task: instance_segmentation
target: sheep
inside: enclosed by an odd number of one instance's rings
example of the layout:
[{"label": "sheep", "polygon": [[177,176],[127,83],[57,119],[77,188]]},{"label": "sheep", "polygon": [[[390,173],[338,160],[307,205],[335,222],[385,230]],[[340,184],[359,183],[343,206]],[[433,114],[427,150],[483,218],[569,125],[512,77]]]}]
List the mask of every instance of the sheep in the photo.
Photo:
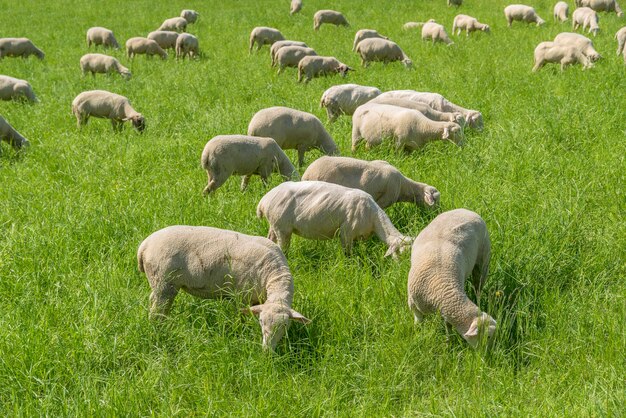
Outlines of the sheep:
[{"label": "sheep", "polygon": [[415,29],[422,26],[427,23],[435,22],[435,19],[430,19],[426,22],[406,22],[402,27],[402,29],[406,31],[409,30]]},{"label": "sheep", "polygon": [[176,31],[153,31],[148,34],[147,39],[154,40],[163,50],[170,49],[174,49],[175,51],[176,43],[177,39],[179,35]]},{"label": "sheep", "polygon": [[269,224],[268,238],[279,245],[285,254],[289,251],[292,232],[307,239],[330,240],[338,234],[345,253],[350,253],[354,239],[367,238],[375,233],[388,247],[385,257],[391,256],[395,259],[409,247],[412,239],[402,234],[394,227],[389,218],[368,193],[360,190],[320,181],[303,181],[299,182],[284,182],[269,191],[259,202],[256,212],[259,218],[266,218]]},{"label": "sheep", "polygon": [[457,330],[472,347],[477,347],[484,336],[492,337],[496,329],[496,321],[470,300],[465,293],[465,279],[470,275],[479,302],[481,289],[488,276],[490,256],[490,243],[489,234],[484,220],[477,213],[464,209],[455,209],[438,215],[430,224],[419,233],[412,246],[411,257],[411,266],[408,276],[408,305],[416,324],[422,321],[424,316],[431,313],[441,313],[445,321]]},{"label": "sheep", "polygon": [[598,23],[598,16],[596,12],[592,9],[588,7],[580,7],[575,10],[572,15],[572,24],[573,30],[577,30],[580,26],[584,30],[588,28],[588,33],[593,33],[594,38],[600,30]]},{"label": "sheep", "polygon": [[412,61],[396,43],[391,41],[380,38],[367,38],[358,43],[356,47],[356,52],[361,56],[361,63],[363,67],[367,67],[370,62],[379,61],[383,62],[385,64],[395,61],[401,61],[406,68],[412,68]]},{"label": "sheep", "polygon": [[513,21],[519,21],[529,23],[534,23],[538,26],[542,25],[546,22],[536,14],[535,9],[529,6],[518,4],[513,4],[505,7],[504,12],[509,27],[511,26]]},{"label": "sheep", "polygon": [[40,102],[35,95],[31,86],[27,81],[3,75],[0,75],[0,100],[26,100],[33,103]]},{"label": "sheep", "polygon": [[80,93],[72,102],[72,112],[75,116],[77,120],[77,125],[80,130],[88,121],[89,117],[106,118],[110,119],[114,131],[120,131],[123,127],[123,122],[130,120],[134,128],[141,134],[145,128],[145,119],[142,114],[135,111],[126,97],[106,91],[100,90],[93,90]]},{"label": "sheep", "polygon": [[478,31],[482,31],[489,34],[490,33],[490,29],[489,25],[481,23],[475,18],[464,14],[460,14],[454,17],[452,31],[453,35],[457,29],[458,31],[457,35],[461,34],[462,30],[466,30],[466,36],[469,36],[471,32]]},{"label": "sheep", "polygon": [[187,55],[190,59],[199,56],[199,43],[197,38],[193,35],[187,33],[183,33],[178,36],[176,43],[176,55],[177,59],[181,58],[184,59]]},{"label": "sheep", "polygon": [[618,40],[617,55],[623,54],[622,53],[624,49],[624,45],[626,44],[626,27],[624,27],[619,30],[615,33],[614,39]]},{"label": "sheep", "polygon": [[564,32],[559,34],[554,38],[554,42],[558,44],[576,46],[579,50],[593,62],[595,62],[602,58],[602,57],[595,49],[591,40],[583,35],[576,33]]},{"label": "sheep", "polygon": [[448,7],[453,6],[454,6],[458,7],[462,5],[462,0],[447,0],[447,3]]},{"label": "sheep", "polygon": [[317,117],[309,113],[286,107],[277,106],[263,109],[257,112],[250,121],[247,132],[248,136],[272,137],[282,149],[296,149],[298,153],[298,161],[300,168],[304,163],[304,153],[310,149],[317,148],[327,155],[338,154],[338,147]]},{"label": "sheep", "polygon": [[306,56],[315,56],[318,54],[311,48],[296,46],[285,46],[277,51],[275,59],[275,65],[278,65],[278,69],[277,73],[280,74],[282,70],[286,67],[297,67],[300,60]]},{"label": "sheep", "polygon": [[270,48],[271,66],[274,67],[276,62],[276,55],[279,49],[288,46],[298,46],[308,48],[307,44],[303,42],[287,40],[280,40],[282,41],[277,41],[272,44]]},{"label": "sheep", "polygon": [[24,147],[25,148],[30,146],[30,142],[24,137],[16,130],[0,115],[0,140],[7,142],[9,144],[17,151]]},{"label": "sheep", "polygon": [[38,59],[43,60],[45,56],[44,52],[35,46],[31,40],[27,38],[0,38],[0,59],[6,56],[13,57],[21,57],[26,58],[34,54]]},{"label": "sheep", "polygon": [[560,22],[564,22],[568,20],[569,8],[569,7],[567,3],[563,1],[560,1],[555,4],[553,13],[554,21],[559,20]]},{"label": "sheep", "polygon": [[375,87],[363,86],[355,84],[345,84],[332,86],[323,93],[320,102],[320,107],[326,108],[329,122],[334,122],[337,118],[343,114],[351,116],[357,108],[381,94],[381,91]]},{"label": "sheep", "polygon": [[380,35],[376,30],[368,29],[360,29],[355,35],[352,51],[356,51],[356,48],[359,43],[360,42],[365,39],[372,38],[379,38],[387,40],[389,39],[388,37]]},{"label": "sheep", "polygon": [[329,182],[351,188],[362,190],[371,195],[379,206],[384,209],[397,202],[411,202],[422,208],[429,209],[438,205],[440,198],[440,193],[435,187],[414,181],[406,177],[396,168],[386,161],[379,160],[367,161],[346,157],[337,157],[323,156],[312,163],[303,174],[302,180],[308,181],[312,180]]},{"label": "sheep", "polygon": [[462,127],[454,122],[439,122],[431,120],[417,111],[390,105],[366,103],[358,108],[353,115],[352,144],[352,151],[355,152],[358,145],[364,139],[368,148],[378,145],[386,138],[390,138],[394,140],[396,148],[402,148],[409,151],[420,148],[428,142],[438,140],[449,140],[458,145],[463,141]]},{"label": "sheep", "polygon": [[196,22],[200,14],[197,11],[193,10],[185,9],[181,11],[180,17],[186,20],[188,24],[192,24]]},{"label": "sheep", "polygon": [[257,47],[257,51],[261,49],[262,46],[267,44],[271,45],[275,42],[285,40],[284,36],[277,29],[266,27],[255,27],[251,32],[249,40],[249,52],[251,55],[254,44],[256,43]]},{"label": "sheep", "polygon": [[563,71],[567,65],[573,64],[577,62],[583,65],[583,69],[594,67],[591,60],[580,51],[576,46],[559,44],[552,42],[542,42],[535,48],[534,55],[534,65],[532,69],[533,73],[537,71],[545,65],[545,63],[561,63],[561,71]]},{"label": "sheep", "polygon": [[589,7],[598,12],[604,11],[609,12],[616,12],[618,17],[622,17],[623,13],[618,3],[614,0],[576,0],[576,7]]},{"label": "sheep", "polygon": [[300,12],[302,8],[302,0],[291,0],[290,11],[290,15],[292,15]]},{"label": "sheep", "polygon": [[458,112],[464,115],[466,124],[471,128],[477,129],[479,131],[483,129],[483,119],[480,111],[464,108],[451,102],[441,95],[437,93],[423,92],[418,92],[411,90],[397,90],[383,93],[380,97],[380,99],[387,98],[397,98],[410,100],[427,104],[434,109],[443,112]]},{"label": "sheep", "polygon": [[130,79],[132,75],[129,69],[123,66],[116,58],[102,54],[90,53],[82,56],[80,60],[80,66],[84,77],[88,72],[91,72],[93,76],[97,73],[109,74],[115,72],[119,73],[124,79]]},{"label": "sheep", "polygon": [[167,59],[168,55],[159,45],[156,41],[147,38],[139,37],[134,37],[127,40],[125,44],[128,58],[133,58],[137,54],[144,54],[148,56],[159,55],[163,60]]},{"label": "sheep", "polygon": [[424,103],[414,101],[406,99],[397,98],[382,96],[378,96],[367,103],[386,104],[415,110],[421,113],[429,119],[436,121],[440,121],[455,122],[461,126],[465,126],[465,118],[461,112],[441,112]]},{"label": "sheep", "polygon": [[433,44],[436,42],[441,42],[445,43],[450,46],[453,42],[449,37],[443,26],[433,21],[430,21],[423,24],[422,29],[421,36],[422,40],[426,40],[431,39]]},{"label": "sheep", "polygon": [[298,177],[297,171],[283,151],[275,141],[270,138],[239,135],[220,135],[211,139],[204,148],[201,159],[201,166],[207,171],[208,183],[203,192],[206,195],[216,190],[233,174],[242,175],[241,190],[245,191],[251,176],[258,173],[262,181],[267,186],[267,180],[276,167],[285,180]]},{"label": "sheep", "polygon": [[115,49],[119,49],[120,47],[112,31],[103,27],[92,27],[87,30],[86,37],[87,44],[88,48],[93,44],[95,46],[101,45],[105,48],[110,47]]},{"label": "sheep", "polygon": [[342,63],[334,57],[322,56],[306,56],[298,63],[298,83],[304,78],[305,83],[308,83],[313,77],[325,76],[329,74],[339,73],[344,78],[349,71],[353,71],[353,69],[347,65]]},{"label": "sheep", "polygon": [[317,31],[322,24],[332,24],[336,26],[342,26],[349,27],[350,25],[342,13],[332,10],[318,10],[314,15],[314,30]]},{"label": "sheep", "polygon": [[145,273],[151,288],[149,316],[151,320],[158,320],[169,314],[175,297],[181,289],[194,296],[206,299],[214,299],[232,296],[236,292],[242,292],[251,306],[243,311],[258,316],[263,336],[262,347],[273,351],[289,325],[289,319],[306,324],[311,321],[291,308],[294,291],[294,282],[286,258],[277,245],[263,237],[247,235],[232,231],[203,226],[190,226],[178,225],[168,227],[152,233],[138,246],[137,257],[139,271]]},{"label": "sheep", "polygon": [[174,17],[165,20],[157,30],[162,31],[168,31],[185,32],[188,24],[188,22],[185,18],[181,17]]}]

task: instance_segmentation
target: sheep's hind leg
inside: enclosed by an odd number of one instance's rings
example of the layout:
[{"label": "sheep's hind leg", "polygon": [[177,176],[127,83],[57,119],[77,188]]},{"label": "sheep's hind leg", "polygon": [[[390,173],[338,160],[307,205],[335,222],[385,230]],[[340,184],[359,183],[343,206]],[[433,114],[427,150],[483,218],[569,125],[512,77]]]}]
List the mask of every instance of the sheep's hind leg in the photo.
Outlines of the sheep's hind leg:
[{"label": "sheep's hind leg", "polygon": [[416,304],[410,296],[409,297],[408,302],[409,308],[413,314],[414,318],[414,324],[418,324],[422,322],[424,317],[422,313],[419,309]]},{"label": "sheep's hind leg", "polygon": [[242,192],[246,190],[248,186],[251,175],[246,175],[242,176],[242,179],[240,188]]},{"label": "sheep's hind leg", "polygon": [[165,286],[153,289],[150,295],[150,307],[149,318],[152,320],[164,319],[169,313],[174,299],[178,293],[178,289],[171,285],[165,285]]}]

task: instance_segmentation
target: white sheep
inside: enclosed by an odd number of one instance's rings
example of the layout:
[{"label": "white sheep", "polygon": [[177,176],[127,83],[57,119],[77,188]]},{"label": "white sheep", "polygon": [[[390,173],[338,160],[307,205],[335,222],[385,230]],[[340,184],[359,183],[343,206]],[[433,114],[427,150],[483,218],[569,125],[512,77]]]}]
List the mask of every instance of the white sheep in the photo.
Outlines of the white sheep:
[{"label": "white sheep", "polygon": [[354,38],[353,46],[352,51],[356,51],[357,46],[362,40],[370,38],[381,38],[386,40],[390,39],[388,37],[380,35],[376,30],[368,29],[362,29],[358,31],[357,31]]},{"label": "white sheep", "polygon": [[297,68],[300,61],[306,56],[315,56],[318,54],[311,48],[296,46],[286,46],[279,49],[276,53],[275,59],[275,63],[278,67],[277,73],[280,74],[282,70],[286,67],[293,67]]},{"label": "white sheep", "polygon": [[408,277],[408,304],[416,323],[422,322],[424,315],[440,312],[445,321],[457,330],[472,347],[477,347],[484,336],[492,337],[496,329],[496,321],[468,298],[465,289],[465,279],[470,276],[479,301],[480,291],[488,275],[490,256],[490,240],[485,222],[479,215],[466,209],[457,209],[440,214],[425,228],[421,231],[413,243],[411,255],[411,267]]},{"label": "white sheep", "polygon": [[599,19],[597,13],[592,9],[588,7],[581,7],[573,11],[572,17],[572,24],[573,30],[577,30],[581,25],[583,30],[588,29],[588,33],[592,33],[595,37],[600,30],[598,22]]},{"label": "white sheep", "polygon": [[106,91],[100,90],[93,90],[80,93],[72,102],[72,112],[77,119],[77,125],[79,129],[88,122],[89,117],[106,118],[110,119],[114,131],[120,131],[123,127],[123,122],[130,120],[133,126],[138,132],[142,133],[145,128],[145,118],[132,107],[129,100],[123,96]]},{"label": "white sheep", "polygon": [[180,33],[173,31],[153,31],[148,34],[147,39],[154,40],[163,50],[170,49],[175,49],[177,39]]},{"label": "white sheep", "polygon": [[110,47],[115,49],[119,49],[119,45],[112,31],[103,27],[92,27],[87,30],[86,36],[87,46],[91,47],[92,43],[95,46],[101,45],[106,48],[106,47]]},{"label": "white sheep", "polygon": [[593,62],[597,61],[603,57],[595,50],[595,49],[591,40],[583,35],[576,33],[564,32],[559,34],[553,39],[556,44],[568,45],[577,47],[579,50]]},{"label": "white sheep", "polygon": [[435,187],[414,181],[406,177],[396,168],[387,162],[382,160],[366,161],[348,157],[338,157],[324,156],[311,163],[302,176],[302,180],[311,181],[323,181],[362,190],[371,195],[379,206],[384,209],[398,202],[409,202],[421,207],[429,209],[437,205],[440,199],[440,193]]},{"label": "white sheep", "polygon": [[314,30],[317,31],[322,24],[331,24],[337,26],[343,26],[348,27],[350,26],[343,14],[339,12],[332,10],[318,10],[314,15]]},{"label": "white sheep", "polygon": [[93,76],[97,73],[109,74],[115,72],[119,74],[126,79],[130,79],[132,75],[129,69],[125,67],[115,58],[107,55],[94,53],[82,55],[80,61],[80,65],[83,75],[87,75],[87,72],[91,72]]},{"label": "white sheep", "polygon": [[507,22],[508,26],[510,27],[513,21],[519,21],[529,23],[534,23],[538,26],[545,24],[545,20],[539,17],[536,12],[534,8],[526,5],[516,4],[505,7],[504,12]]},{"label": "white sheep", "polygon": [[465,118],[463,114],[459,112],[442,112],[435,109],[424,103],[419,102],[406,99],[396,98],[380,95],[367,103],[374,103],[391,105],[415,110],[421,113],[428,118],[435,121],[455,122],[461,126],[465,126]]},{"label": "white sheep", "polygon": [[195,23],[200,15],[201,14],[194,10],[185,9],[181,11],[180,17],[181,17],[186,20],[189,24],[191,24]]},{"label": "white sheep", "polygon": [[275,67],[276,55],[279,49],[288,46],[298,46],[308,48],[307,44],[303,42],[288,40],[280,40],[282,41],[277,41],[272,44],[270,48],[271,66]]},{"label": "white sheep", "polygon": [[0,100],[26,100],[35,103],[39,101],[35,95],[31,86],[27,81],[3,75],[0,75]]},{"label": "white sheep", "polygon": [[251,54],[255,42],[257,46],[257,51],[260,50],[263,45],[271,45],[275,42],[285,40],[284,36],[282,35],[280,31],[274,28],[266,27],[255,27],[251,32],[249,40],[249,53]]},{"label": "white sheep", "polygon": [[453,42],[449,37],[443,25],[441,25],[433,21],[430,21],[423,24],[422,29],[421,36],[422,40],[431,40],[433,44],[436,42],[442,42],[448,45],[454,44]]},{"label": "white sheep", "polygon": [[618,17],[622,17],[623,13],[618,3],[614,0],[576,0],[576,7],[589,7],[598,12],[604,11],[609,12],[616,12]]},{"label": "white sheep", "polygon": [[378,61],[386,64],[390,62],[399,61],[407,68],[412,68],[412,61],[395,42],[380,38],[367,38],[358,43],[356,47],[356,52],[361,56],[361,63],[363,67],[367,67],[369,63]]},{"label": "white sheep", "polygon": [[247,132],[248,136],[255,136],[268,137],[274,139],[282,149],[296,149],[298,153],[298,161],[300,168],[304,163],[304,153],[310,149],[317,148],[327,155],[338,154],[338,147],[319,119],[315,115],[287,107],[276,106],[260,110],[254,115],[249,124]]},{"label": "white sheep", "polygon": [[183,59],[187,56],[191,59],[199,56],[200,52],[198,39],[193,35],[187,33],[183,33],[178,36],[176,43],[176,55],[177,59],[181,58]]},{"label": "white sheep", "polygon": [[409,247],[412,239],[402,234],[394,227],[389,218],[368,193],[360,190],[320,181],[302,181],[300,182],[285,182],[270,190],[260,201],[257,207],[257,216],[268,220],[270,226],[268,238],[277,243],[286,254],[289,250],[292,232],[307,239],[326,240],[339,236],[343,249],[350,253],[354,239],[367,239],[374,233],[389,247],[385,255],[395,258]]},{"label": "white sheep", "polygon": [[157,30],[162,31],[168,31],[185,32],[187,28],[188,22],[185,18],[181,17],[174,17],[165,20]]},{"label": "white sheep", "polygon": [[407,22],[403,24],[402,29],[406,31],[415,29],[421,27],[426,23],[435,22],[435,19],[429,19],[428,21],[424,22]]},{"label": "white sheep", "polygon": [[11,145],[16,151],[24,147],[30,146],[29,141],[24,137],[16,130],[0,115],[0,140],[4,141]]},{"label": "white sheep", "polygon": [[267,186],[267,179],[276,168],[286,180],[297,178],[299,174],[284,152],[272,138],[258,137],[242,135],[220,135],[211,139],[204,148],[201,158],[201,166],[207,171],[208,183],[203,192],[205,194],[211,193],[221,186],[232,175],[242,175],[241,190],[244,191],[247,187],[251,176],[255,174],[260,176],[263,183]]},{"label": "white sheep", "polygon": [[292,15],[300,12],[302,8],[302,0],[291,0],[290,11],[290,15]]},{"label": "white sheep", "polygon": [[431,120],[418,111],[385,104],[367,103],[358,108],[353,115],[352,144],[353,153],[361,141],[365,140],[367,149],[381,144],[384,139],[389,138],[393,140],[396,148],[410,150],[421,148],[428,142],[439,140],[448,140],[458,145],[463,141],[462,127],[454,122],[439,122]]},{"label": "white sheep", "polygon": [[298,82],[302,82],[303,77],[306,84],[314,77],[326,76],[326,75],[339,73],[344,78],[349,71],[353,71],[353,69],[347,65],[342,63],[334,57],[324,56],[306,56],[298,63]]},{"label": "white sheep", "polygon": [[567,65],[578,63],[582,64],[583,69],[594,67],[590,59],[581,52],[576,46],[570,45],[558,44],[554,42],[542,42],[535,48],[534,55],[534,65],[532,69],[533,72],[537,71],[547,63],[560,63],[561,71],[563,71]]},{"label": "white sheep", "polygon": [[355,84],[344,84],[333,86],[326,90],[321,97],[320,103],[320,107],[326,108],[327,113],[330,123],[343,114],[351,116],[358,107],[366,103],[381,94],[381,91],[375,87],[363,86]]},{"label": "white sheep", "polygon": [[263,348],[274,350],[289,325],[289,319],[306,324],[311,322],[301,314],[291,309],[294,291],[293,278],[284,255],[278,246],[265,238],[247,235],[232,231],[202,226],[171,226],[152,233],[139,245],[137,255],[138,269],[146,274],[151,289],[149,314],[151,319],[159,319],[169,313],[174,299],[180,290],[200,298],[211,299],[230,297],[236,292],[242,293],[248,302],[253,305],[245,311],[259,317],[263,338]]},{"label": "white sheep", "polygon": [[168,55],[159,45],[156,41],[147,38],[139,37],[134,37],[127,40],[125,44],[128,58],[134,58],[135,55],[140,54],[144,54],[150,57],[154,55],[159,55],[163,60],[167,59]]},{"label": "white sheep", "polygon": [[458,34],[459,36],[464,29],[466,32],[466,36],[475,31],[482,31],[486,33],[490,33],[490,29],[489,25],[481,23],[475,18],[464,14],[460,14],[454,17],[452,31],[453,34],[458,30],[457,36]]},{"label": "white sheep", "polygon": [[553,14],[554,20],[559,20],[560,22],[564,22],[568,20],[569,11],[569,7],[567,3],[563,1],[560,1],[555,4]]},{"label": "white sheep", "polygon": [[6,56],[11,57],[22,57],[26,58],[33,54],[42,61],[45,56],[44,52],[35,46],[31,40],[27,38],[0,38],[0,59]]},{"label": "white sheep", "polygon": [[626,44],[626,27],[623,27],[617,31],[614,37],[618,42],[617,51],[617,55],[623,54],[622,53],[624,49],[624,45]]}]

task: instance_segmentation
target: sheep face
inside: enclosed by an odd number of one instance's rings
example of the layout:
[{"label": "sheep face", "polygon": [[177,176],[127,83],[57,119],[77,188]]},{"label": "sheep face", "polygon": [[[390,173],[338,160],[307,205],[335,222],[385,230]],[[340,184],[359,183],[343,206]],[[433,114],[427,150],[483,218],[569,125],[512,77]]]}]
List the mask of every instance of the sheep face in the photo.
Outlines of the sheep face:
[{"label": "sheep face", "polygon": [[449,140],[453,142],[458,145],[460,145],[464,138],[463,132],[461,126],[455,124],[451,124],[445,127],[442,136],[442,140]]},{"label": "sheep face", "polygon": [[545,25],[545,20],[541,19],[543,18],[537,17],[536,25],[539,26],[543,25],[544,23]]},{"label": "sheep face", "polygon": [[352,68],[344,64],[342,64],[338,67],[337,72],[343,77],[345,77],[347,75],[348,71],[354,71]]},{"label": "sheep face", "polygon": [[432,208],[438,205],[440,201],[440,193],[435,187],[429,186],[424,191],[424,201],[427,205],[428,207]]},{"label": "sheep face", "polygon": [[408,58],[407,58],[403,60],[402,59],[402,64],[407,68],[409,69],[412,68],[413,64],[412,60]]},{"label": "sheep face", "polygon": [[137,115],[130,118],[131,122],[133,126],[139,133],[143,133],[145,129],[145,118],[141,115]]},{"label": "sheep face", "polygon": [[490,34],[490,29],[489,25],[486,25],[486,24],[482,26],[481,30],[486,33]]},{"label": "sheep face", "polygon": [[599,53],[595,52],[590,54],[589,53],[588,58],[589,58],[591,62],[596,62],[602,58],[602,57]]},{"label": "sheep face", "polygon": [[462,337],[475,349],[483,339],[492,337],[495,332],[497,324],[495,320],[485,312],[482,312],[479,317],[474,318],[467,332]]},{"label": "sheep face", "polygon": [[402,237],[392,244],[389,247],[387,251],[384,256],[385,257],[391,256],[394,261],[398,259],[400,254],[404,253],[408,249],[410,253],[412,242],[413,242],[413,238],[406,237]]},{"label": "sheep face", "polygon": [[282,304],[269,302],[261,305],[256,305],[249,308],[249,312],[259,317],[259,322],[262,330],[263,340],[262,344],[265,350],[274,350],[278,342],[284,335],[289,326],[289,320],[292,319],[307,324],[310,322],[307,318],[290,308]]},{"label": "sheep face", "polygon": [[473,112],[467,115],[467,122],[469,126],[478,130],[481,131],[483,130],[483,123],[482,114],[479,112]]}]

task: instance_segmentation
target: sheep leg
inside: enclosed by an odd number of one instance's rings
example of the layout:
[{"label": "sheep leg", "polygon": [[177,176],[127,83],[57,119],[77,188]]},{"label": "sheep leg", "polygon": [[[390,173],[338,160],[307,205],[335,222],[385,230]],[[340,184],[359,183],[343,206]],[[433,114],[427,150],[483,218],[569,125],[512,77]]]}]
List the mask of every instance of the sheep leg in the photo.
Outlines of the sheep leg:
[{"label": "sheep leg", "polygon": [[240,188],[242,192],[246,190],[248,186],[248,185],[251,175],[244,175],[243,177],[242,175],[242,180]]},{"label": "sheep leg", "polygon": [[306,149],[305,147],[301,146],[299,146],[297,150],[298,152],[298,163],[300,168],[302,168],[304,164],[304,156]]},{"label": "sheep leg", "polygon": [[349,227],[346,227],[344,223],[340,228],[339,232],[341,244],[345,254],[349,254],[352,252],[352,248],[353,242],[352,235],[349,230]]},{"label": "sheep leg", "polygon": [[414,324],[418,325],[417,324],[423,321],[424,316],[417,306],[417,305],[413,300],[411,296],[409,295],[408,301],[408,305],[410,310],[413,314],[414,318]]},{"label": "sheep leg", "polygon": [[291,237],[291,231],[287,232],[280,230],[279,229],[277,233],[275,229],[274,231],[276,236],[277,242],[284,254],[287,254],[288,250],[289,250]]},{"label": "sheep leg", "polygon": [[222,176],[214,175],[213,177],[209,174],[207,172],[208,178],[208,183],[203,192],[204,195],[208,195],[210,193],[214,191],[218,188],[225,182],[227,178],[223,178]]},{"label": "sheep leg", "polygon": [[172,303],[178,292],[178,289],[171,285],[165,285],[152,290],[150,297],[150,305],[149,318],[152,320],[163,319],[167,316],[171,309]]},{"label": "sheep leg", "polygon": [[267,238],[272,241],[272,242],[277,243],[278,239],[276,234],[272,227],[270,226]]},{"label": "sheep leg", "polygon": [[82,129],[82,126],[87,124],[89,116],[88,115],[76,114],[77,122],[77,127],[79,130]]}]

